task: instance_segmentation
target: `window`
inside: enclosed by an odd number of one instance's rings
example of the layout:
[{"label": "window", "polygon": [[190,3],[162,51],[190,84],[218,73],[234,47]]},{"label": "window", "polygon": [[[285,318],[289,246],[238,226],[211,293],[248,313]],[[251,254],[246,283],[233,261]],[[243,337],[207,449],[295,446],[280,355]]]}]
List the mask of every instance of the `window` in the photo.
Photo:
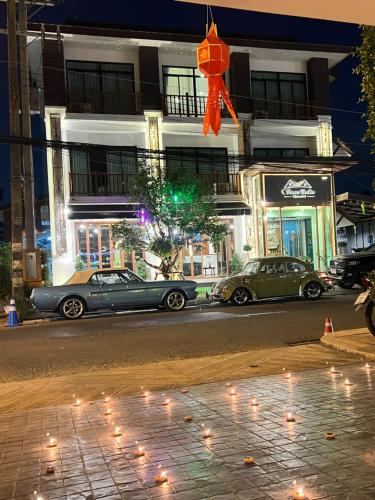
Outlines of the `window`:
[{"label": "window", "polygon": [[302,116],[306,115],[306,106],[303,105],[307,103],[306,78],[305,74],[293,73],[286,73],[262,71],[251,71],[252,96],[254,101],[254,107],[255,111],[266,112],[268,115],[284,117],[289,116]]},{"label": "window", "polygon": [[124,278],[126,282],[133,283],[139,283],[143,281],[136,275],[130,271],[128,270],[120,272],[123,278]]},{"label": "window", "polygon": [[285,263],[276,261],[272,262],[273,261],[265,263],[264,263],[261,268],[260,272],[264,274],[283,274],[284,272],[284,264]]},{"label": "window", "polygon": [[294,273],[302,273],[306,271],[306,269],[304,265],[300,263],[296,262],[287,262],[286,265],[287,272]]},{"label": "window", "polygon": [[136,113],[135,102],[134,71],[133,64],[107,63],[103,62],[74,61],[70,60],[66,62],[66,73],[69,107],[72,112],[86,112],[101,113],[124,114],[132,114]]},{"label": "window", "polygon": [[92,276],[91,281],[92,284],[97,285],[105,285],[122,284],[126,284],[127,282],[126,280],[120,273],[116,272],[104,272],[102,273],[96,273]]},{"label": "window", "polygon": [[172,147],[166,147],[166,154],[167,170],[170,175],[181,175],[182,172],[192,175],[198,175],[221,174],[224,178],[228,173],[228,167],[227,148],[194,148]]},{"label": "window", "polygon": [[125,195],[133,193],[135,178],[137,171],[137,153],[136,148],[123,149],[120,151],[92,147],[87,150],[81,151],[74,150],[70,152],[71,164],[71,175],[72,195],[89,195],[93,196],[108,195]]},{"label": "window", "polygon": [[309,148],[254,148],[254,158],[293,158],[304,157],[309,156]]},{"label": "window", "polygon": [[244,268],[243,272],[246,274],[251,275],[257,274],[257,273],[259,270],[260,265],[259,261],[249,261]]},{"label": "window", "polygon": [[205,111],[205,106],[207,95],[207,81],[203,76],[198,69],[189,67],[179,67],[163,66],[163,84],[165,104],[165,110],[168,115],[191,116],[202,116]]}]

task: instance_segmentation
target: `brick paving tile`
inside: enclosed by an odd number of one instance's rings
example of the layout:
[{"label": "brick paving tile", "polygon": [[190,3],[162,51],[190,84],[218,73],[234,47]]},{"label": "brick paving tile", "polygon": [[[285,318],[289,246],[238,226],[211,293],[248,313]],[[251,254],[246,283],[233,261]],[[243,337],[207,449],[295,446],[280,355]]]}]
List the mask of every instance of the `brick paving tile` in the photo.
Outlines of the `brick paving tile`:
[{"label": "brick paving tile", "polygon": [[[180,500],[272,500],[288,500],[296,488],[303,486],[308,499],[343,500],[375,500],[375,366],[366,367],[362,363],[339,368],[342,374],[332,375],[329,368],[295,373],[288,380],[284,374],[235,381],[229,389],[224,381],[191,387],[185,395],[175,388],[167,393],[155,392],[146,399],[139,395],[115,397],[107,404],[103,400],[84,402],[79,406],[59,406],[0,415],[0,500],[35,500],[39,497],[48,500],[148,500],[154,498]],[[169,479],[164,483],[156,483],[155,476],[165,470]],[[243,458],[249,455],[255,457],[255,464],[244,466]],[[325,432],[335,432],[336,440],[325,440]],[[134,453],[139,446],[144,447],[144,456],[136,457]],[[286,422],[289,411],[295,417],[295,422]],[[48,447],[51,438],[56,440],[57,446]],[[212,436],[206,438],[202,435],[209,428]],[[258,402],[257,407],[250,404],[254,396]],[[194,417],[189,423],[183,419],[186,415]],[[109,406],[112,410],[112,415],[104,415]],[[168,405],[162,405],[166,398],[171,399]],[[344,384],[347,377],[352,385]]]}]

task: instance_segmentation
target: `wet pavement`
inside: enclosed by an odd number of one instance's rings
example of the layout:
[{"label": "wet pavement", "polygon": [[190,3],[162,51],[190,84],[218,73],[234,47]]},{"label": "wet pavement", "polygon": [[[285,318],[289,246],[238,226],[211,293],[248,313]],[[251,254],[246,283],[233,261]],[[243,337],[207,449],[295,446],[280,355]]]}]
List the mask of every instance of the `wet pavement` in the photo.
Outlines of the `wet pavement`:
[{"label": "wet pavement", "polygon": [[[332,373],[329,366],[325,369],[241,380],[230,386],[223,382],[194,386],[185,393],[173,389],[166,394],[154,392],[148,397],[134,396],[106,401],[82,402],[80,406],[62,406],[0,416],[0,499],[92,499],[96,498],[137,500],[161,497],[186,500],[201,499],[279,499],[298,498],[347,500],[375,499],[375,365],[366,366],[362,363],[337,368],[341,373]],[[254,465],[245,465],[243,460],[247,455],[254,458]],[[154,479],[165,472],[168,481],[159,483]],[[143,446],[144,456],[136,457],[133,451]],[[335,433],[335,439],[326,439],[326,432]],[[48,447],[51,438],[56,440],[56,446]],[[287,422],[288,411],[292,417],[295,421]],[[208,428],[210,437],[203,437]],[[251,404],[254,397],[258,405]]]}]

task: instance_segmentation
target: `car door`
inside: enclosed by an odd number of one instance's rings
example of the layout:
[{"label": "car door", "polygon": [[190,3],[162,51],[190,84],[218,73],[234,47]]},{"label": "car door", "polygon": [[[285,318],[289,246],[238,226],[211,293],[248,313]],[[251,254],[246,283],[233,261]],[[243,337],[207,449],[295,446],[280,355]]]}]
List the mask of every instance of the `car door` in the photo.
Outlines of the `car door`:
[{"label": "car door", "polygon": [[153,305],[161,303],[155,297],[153,292],[153,288],[150,283],[146,282],[129,270],[125,270],[120,273],[125,281],[127,282],[127,286],[124,292],[124,298],[127,307],[140,307]]},{"label": "car door", "polygon": [[288,295],[298,295],[299,293],[301,282],[306,272],[306,267],[301,262],[295,261],[288,261],[285,263],[287,276],[286,285],[289,291]]},{"label": "car door", "polygon": [[101,271],[96,273],[92,276],[91,281],[96,290],[96,295],[100,297],[101,307],[106,308],[119,308],[127,306],[126,302],[128,283],[124,276],[120,272],[114,271]]},{"label": "car door", "polygon": [[258,298],[267,298],[287,296],[288,295],[287,280],[284,263],[282,261],[274,260],[267,260],[262,262],[257,278],[258,284]]}]

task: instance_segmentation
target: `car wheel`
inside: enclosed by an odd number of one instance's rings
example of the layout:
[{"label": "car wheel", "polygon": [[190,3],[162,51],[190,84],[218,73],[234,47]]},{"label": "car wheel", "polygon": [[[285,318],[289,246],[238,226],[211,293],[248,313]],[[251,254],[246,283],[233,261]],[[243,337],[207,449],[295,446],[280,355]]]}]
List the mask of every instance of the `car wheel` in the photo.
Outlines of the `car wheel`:
[{"label": "car wheel", "polygon": [[231,299],[230,299],[233,304],[239,306],[246,305],[249,301],[251,298],[251,296],[249,292],[246,288],[242,287],[240,287],[235,290],[232,295]]},{"label": "car wheel", "polygon": [[320,298],[323,292],[322,286],[317,282],[308,282],[303,291],[303,294],[306,299],[311,300],[316,300]]},{"label": "car wheel", "polygon": [[60,315],[69,320],[75,320],[81,318],[84,313],[86,309],[86,305],[83,299],[79,297],[66,297],[60,305],[59,310]]},{"label": "car wheel", "polygon": [[169,292],[168,292],[165,298],[164,299],[164,305],[167,310],[175,312],[180,311],[185,307],[186,303],[186,298],[183,292],[177,290],[173,290]]}]

